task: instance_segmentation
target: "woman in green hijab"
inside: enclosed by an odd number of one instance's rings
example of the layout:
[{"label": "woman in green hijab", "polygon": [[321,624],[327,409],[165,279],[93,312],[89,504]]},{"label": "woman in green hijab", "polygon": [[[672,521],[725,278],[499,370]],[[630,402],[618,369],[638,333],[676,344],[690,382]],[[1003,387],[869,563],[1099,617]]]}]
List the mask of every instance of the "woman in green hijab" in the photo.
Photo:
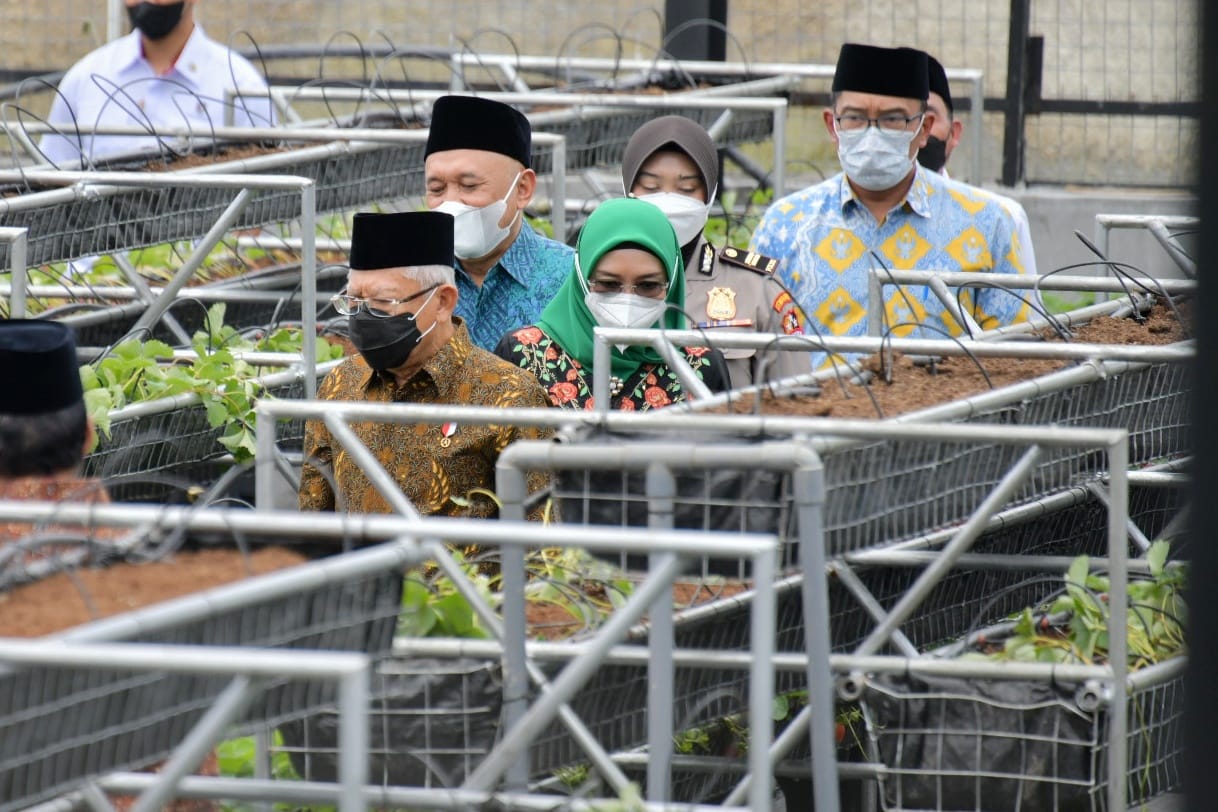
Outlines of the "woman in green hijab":
[{"label": "woman in green hijab", "polygon": [[[683,262],[674,230],[663,212],[649,202],[625,198],[605,201],[592,212],[580,233],[573,269],[536,324],[511,331],[503,337],[494,351],[502,358],[532,372],[547,390],[554,405],[565,408],[592,408],[593,329],[596,325],[618,327],[683,329],[686,321],[681,308],[685,300]],[[685,400],[687,394],[678,377],[651,347],[631,346],[611,349],[612,368],[610,382],[612,408],[641,411]],[[705,348],[684,348],[685,360],[714,391],[723,388],[721,355]]]}]

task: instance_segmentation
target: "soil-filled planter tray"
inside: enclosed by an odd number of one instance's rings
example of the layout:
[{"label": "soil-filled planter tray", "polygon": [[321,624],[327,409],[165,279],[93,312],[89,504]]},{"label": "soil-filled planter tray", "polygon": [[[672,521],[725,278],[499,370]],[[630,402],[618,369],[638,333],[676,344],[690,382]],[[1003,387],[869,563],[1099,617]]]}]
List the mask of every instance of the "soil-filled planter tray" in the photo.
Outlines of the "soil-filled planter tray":
[{"label": "soil-filled planter tray", "polygon": [[[72,579],[62,573],[2,594],[8,633],[45,632],[58,628],[70,640],[97,642],[121,641],[209,646],[238,646],[357,651],[380,657],[389,649],[401,600],[401,573],[390,565],[353,567],[340,576],[285,548],[267,548],[244,554],[231,548],[177,553],[163,561],[143,563],[115,562],[101,569],[80,569]],[[111,670],[29,667],[0,677],[0,809],[7,812],[53,798],[104,772],[142,767],[165,758],[183,739],[229,682],[229,678]],[[260,694],[246,714],[246,720],[279,720],[336,700],[333,683],[283,680]],[[102,618],[75,627],[85,618]]]},{"label": "soil-filled planter tray", "polygon": [[[458,787],[493,747],[502,721],[502,673],[499,660],[394,657],[382,664],[374,681],[372,781],[389,785]],[[1000,619],[1021,607],[1042,599],[1052,587],[1035,571],[976,571],[961,569],[949,574],[902,630],[917,645],[925,648]],[[647,670],[637,665],[603,665],[571,702],[572,709],[609,753],[633,751],[646,745]],[[974,547],[979,554],[1103,555],[1107,541],[1106,509],[1082,494],[1061,509],[1027,523],[1014,523],[983,536]],[[748,674],[726,670],[678,667],[674,675],[674,713],[679,731],[709,726],[726,717],[747,718]],[[724,596],[675,615],[675,646],[712,651],[748,651],[752,592]],[[280,729],[299,774],[307,779],[332,780],[337,766],[336,719],[325,713]],[[579,772],[588,759],[564,727],[554,723],[529,748],[533,781],[542,782]],[[838,581],[830,580],[830,633],[835,651],[850,651],[874,626],[874,622]],[[799,579],[793,576],[777,584],[777,650],[788,652],[804,651],[804,623]],[[1157,533],[1174,515],[1180,496],[1168,490],[1135,488],[1132,494],[1130,514],[1147,534]],[[920,570],[876,567],[857,574],[884,606],[895,604]],[[675,772],[674,799],[684,802],[707,801],[735,782],[729,773],[708,780],[707,772]],[[806,687],[803,674],[778,673],[776,692],[798,691]],[[727,740],[715,755],[745,761],[746,755]],[[807,766],[807,748],[801,745],[788,757],[791,764]],[[627,642],[646,645],[645,629],[635,629]],[[559,665],[542,664],[543,670],[556,674]]]},{"label": "soil-filled planter tray", "polygon": [[[942,425],[943,440],[853,442],[813,440],[824,466],[825,500],[823,519],[827,554],[831,556],[887,545],[962,523],[1004,477],[1027,448],[975,442],[952,442],[952,423],[1128,429],[1129,458],[1132,468],[1188,455],[1192,382],[1189,364],[1106,361],[1075,365],[1002,359],[1009,383],[990,390],[969,359],[951,357],[940,362],[946,369],[936,376],[902,358],[895,384],[872,383],[872,389],[891,388],[886,397],[907,407],[881,413]],[[783,566],[795,563],[789,481],[752,470],[723,468],[706,474],[678,475],[677,527],[719,530],[725,515],[731,528],[776,533],[785,539]],[[557,472],[557,495],[567,521],[645,527],[647,503],[642,474],[580,470]],[[1102,476],[1108,467],[1104,454],[1096,449],[1045,449],[1034,470],[1009,501],[1019,505]],[[766,399],[762,413],[835,417],[839,406],[851,409],[842,416],[879,416],[862,386],[843,397],[836,382],[825,383],[824,398],[801,397]],[[580,442],[614,444],[625,442],[683,442],[684,434],[640,434],[624,437],[589,428],[578,435]],[[1176,335],[1153,332],[1131,320],[1107,319],[1141,337],[1141,343],[1165,343]],[[903,398],[901,381],[913,380],[936,399]],[[958,386],[971,369],[981,391]],[[697,414],[690,416],[689,432],[698,432]],[[734,438],[722,436],[699,441],[731,442]],[[757,437],[734,439],[744,448]],[[751,411],[751,404],[739,403],[741,411]],[[941,378],[942,387],[928,384]]]},{"label": "soil-filled planter tray", "polygon": [[[156,188],[109,187],[103,192],[83,196],[70,190],[11,190],[18,193],[0,200],[0,217],[7,226],[28,228],[27,263],[34,266],[166,243],[198,239],[207,233],[234,199],[236,190],[181,186]],[[254,174],[303,176],[315,182],[316,213],[352,210],[371,203],[419,193],[422,189],[424,141],[335,143],[323,147],[307,146],[285,152],[267,148],[266,154],[209,164],[209,169],[229,174]],[[233,229],[251,229],[265,225],[298,220],[301,215],[300,191],[253,190],[250,201],[233,225]],[[103,167],[108,170],[140,169],[144,165],[120,164]],[[0,263],[8,263],[8,245],[0,245]]]}]

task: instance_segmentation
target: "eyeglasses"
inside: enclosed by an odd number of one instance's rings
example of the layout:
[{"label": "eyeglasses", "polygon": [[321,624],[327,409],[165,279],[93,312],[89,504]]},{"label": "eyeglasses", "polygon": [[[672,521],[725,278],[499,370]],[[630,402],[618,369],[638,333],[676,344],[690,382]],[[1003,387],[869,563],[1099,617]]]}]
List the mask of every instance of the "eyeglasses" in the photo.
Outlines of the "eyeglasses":
[{"label": "eyeglasses", "polygon": [[366,298],[356,297],[343,293],[334,295],[330,301],[334,308],[339,314],[347,316],[355,315],[362,309],[376,317],[387,318],[394,315],[387,310],[394,307],[408,303],[439,287],[438,284],[423,289],[403,299],[383,298]]},{"label": "eyeglasses", "polygon": [[669,286],[666,282],[647,281],[631,285],[625,285],[616,280],[609,280],[591,279],[590,288],[593,292],[603,294],[618,294],[624,292],[630,292],[648,298],[662,298],[666,293]]},{"label": "eyeglasses", "polygon": [[873,125],[884,132],[897,133],[906,132],[911,124],[922,119],[924,115],[923,113],[910,117],[897,113],[883,115],[877,118],[871,118],[856,114],[846,114],[834,117],[838,130],[847,132],[863,130]]}]

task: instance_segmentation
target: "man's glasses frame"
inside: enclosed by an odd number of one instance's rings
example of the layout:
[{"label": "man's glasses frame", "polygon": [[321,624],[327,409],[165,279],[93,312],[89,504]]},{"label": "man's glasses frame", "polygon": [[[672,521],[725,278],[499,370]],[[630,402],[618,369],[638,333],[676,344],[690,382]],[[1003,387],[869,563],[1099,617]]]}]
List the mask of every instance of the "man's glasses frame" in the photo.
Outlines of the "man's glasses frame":
[{"label": "man's glasses frame", "polygon": [[369,298],[355,297],[342,292],[331,297],[330,301],[336,312],[345,316],[356,315],[361,309],[373,316],[383,318],[388,318],[395,315],[387,311],[391,308],[411,302],[439,287],[439,284],[434,284],[407,297],[399,299],[393,298]]}]

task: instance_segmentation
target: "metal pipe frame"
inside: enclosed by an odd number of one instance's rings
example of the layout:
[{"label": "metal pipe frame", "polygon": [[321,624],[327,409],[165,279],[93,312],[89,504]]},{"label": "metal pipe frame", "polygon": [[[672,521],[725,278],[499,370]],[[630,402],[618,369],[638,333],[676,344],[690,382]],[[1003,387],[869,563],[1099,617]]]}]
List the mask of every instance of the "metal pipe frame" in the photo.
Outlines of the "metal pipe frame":
[{"label": "metal pipe frame", "polygon": [[[551,71],[560,65],[568,70],[601,71],[615,75],[624,70],[648,72],[675,71],[682,74],[751,77],[771,75],[785,75],[804,79],[832,80],[836,65],[824,64],[756,62],[724,62],[700,60],[646,59],[610,59],[594,57],[568,57],[558,60],[551,56],[536,56],[513,54],[483,54],[469,53],[463,50],[449,56],[455,65],[483,68],[497,66],[509,80],[517,80],[519,70]],[[981,159],[983,152],[984,118],[984,72],[978,69],[949,68],[944,71],[949,82],[963,82],[969,84],[970,112],[970,174],[968,178],[972,183],[980,183],[982,178]],[[458,81],[463,75],[454,70],[454,82]]]},{"label": "metal pipe frame", "polygon": [[235,647],[73,642],[69,647],[41,641],[34,642],[0,639],[0,666],[9,671],[33,667],[52,668],[84,668],[184,674],[233,675],[233,680],[173,753],[162,772],[150,776],[133,809],[142,812],[153,812],[178,795],[175,788],[215,745],[224,738],[228,726],[239,718],[265,684],[286,677],[294,679],[333,681],[339,683],[340,740],[344,751],[333,796],[341,812],[365,812],[367,805],[361,789],[366,779],[369,733],[368,729],[370,657],[355,652],[281,650]]},{"label": "metal pipe frame", "polygon": [[1128,276],[1117,278],[1109,276],[1033,276],[984,274],[954,271],[881,269],[871,268],[869,272],[868,329],[876,336],[883,317],[883,287],[905,284],[929,286],[965,333],[975,338],[984,338],[1025,332],[1050,324],[1047,319],[1035,313],[1027,322],[987,331],[982,331],[969,315],[961,311],[947,287],[987,289],[1089,291],[1124,294],[1130,290],[1162,292],[1168,295],[1196,294],[1196,279],[1181,280]]},{"label": "metal pipe frame", "polygon": [[[66,190],[75,195],[105,195],[116,194],[127,188],[155,188],[178,187],[235,189],[238,196],[209,232],[207,240],[218,240],[225,229],[220,225],[237,216],[252,189],[298,191],[301,196],[302,261],[301,269],[302,295],[301,329],[305,336],[316,335],[316,254],[313,244],[316,227],[316,189],[313,181],[307,178],[290,176],[224,174],[194,175],[138,172],[0,171],[0,183],[29,183],[74,187]],[[315,395],[317,383],[316,342],[307,340],[302,342],[302,362],[305,396],[310,399]],[[148,312],[164,311],[173,300],[174,292],[186,282],[181,269]],[[206,253],[197,250],[182,269],[201,262]]]},{"label": "metal pipe frame", "polygon": [[[1128,432],[1123,429],[1099,429],[1015,426],[990,426],[978,424],[942,425],[772,416],[706,415],[698,418],[702,428],[730,433],[798,434],[805,437],[834,436],[855,439],[895,439],[963,442],[980,441],[1019,446],[1100,448],[1107,453],[1111,480],[1108,540],[1111,581],[1109,631],[1112,638],[1111,665],[1100,667],[1112,689],[1114,708],[1110,731],[1109,770],[1125,763],[1127,721],[1124,710],[1126,669],[1123,625],[1127,604],[1127,557],[1125,548],[1128,501]],[[557,410],[511,409],[403,404],[363,404],[282,401],[259,403],[257,407],[278,416],[316,418],[327,409],[344,410],[347,419],[398,423],[453,420],[511,425],[598,425],[623,431],[688,429],[688,416],[680,413],[579,414]],[[1109,808],[1123,809],[1125,794],[1124,782],[1108,782]],[[597,328],[597,341],[620,344],[622,331]],[[573,447],[583,454],[583,464],[587,465],[588,448]],[[633,533],[619,544],[636,540],[638,533]],[[698,335],[689,331],[669,331],[670,338],[684,332]],[[274,440],[258,436],[259,445]],[[648,454],[659,448],[649,443]],[[704,547],[700,555],[714,554]],[[562,446],[543,444],[553,450]]]},{"label": "metal pipe frame", "polygon": [[[237,141],[323,142],[321,146],[216,163],[160,173],[168,176],[231,174],[239,172],[255,174],[277,168],[290,168],[311,160],[318,160],[333,156],[372,151],[391,145],[426,142],[428,131],[367,128],[302,127],[244,127],[222,126],[202,131],[190,128],[170,127],[158,129],[155,135],[177,139],[188,146]],[[567,168],[566,137],[560,134],[533,132],[534,144],[548,145],[553,151],[552,165],[556,168],[551,175],[552,197],[559,202],[566,199],[566,171],[557,171],[557,167]],[[83,135],[125,135],[150,136],[148,128],[113,125],[80,130]],[[551,225],[558,240],[565,240],[566,221],[563,206],[552,206]],[[30,123],[25,127],[30,132],[51,131],[50,125]],[[36,171],[58,171],[43,162]],[[158,152],[139,153],[139,157],[156,158]]]},{"label": "metal pipe frame", "polygon": [[9,244],[9,265],[8,270],[11,276],[11,291],[9,303],[9,318],[25,318],[29,285],[27,273],[27,229],[23,227],[0,227],[0,243]]},{"label": "metal pipe frame", "polygon": [[[662,804],[646,802],[626,792],[618,801],[554,795],[480,791],[457,788],[422,789],[364,786],[361,790],[363,802],[370,808],[404,808],[414,810],[442,810],[456,812],[485,809],[504,809],[516,812],[603,812],[620,807],[641,812],[765,812],[770,808],[732,807],[702,804]],[[334,803],[337,799],[335,785],[315,782],[242,779],[191,776],[184,779],[179,787],[179,797],[188,798],[252,801],[277,801],[307,805]],[[153,777],[145,773],[115,773],[99,781],[100,787],[113,792],[138,791],[148,785]],[[63,809],[44,805],[25,812],[68,812]]]},{"label": "metal pipe frame", "polygon": [[[789,105],[785,98],[748,96],[747,93],[782,93],[798,81],[794,77],[785,75],[741,84],[662,95],[648,94],[605,94],[534,91],[521,93],[489,92],[476,95],[510,104],[577,107],[574,113],[581,118],[610,115],[618,109],[644,109],[662,111],[677,109],[711,109],[769,111],[772,117],[774,148],[773,186],[777,189],[785,189],[786,136],[785,132]],[[237,91],[243,95],[290,94],[290,100],[312,100],[374,102],[389,101],[420,105],[451,93],[447,91],[349,88],[290,88],[274,86],[262,91]],[[546,127],[569,120],[572,112],[548,112],[527,114],[535,130],[544,131]],[[566,196],[555,191],[555,201],[564,201]],[[565,216],[563,204],[553,207]]]},{"label": "metal pipe frame", "polygon": [[1109,241],[1111,229],[1150,229],[1153,223],[1165,228],[1197,228],[1201,225],[1198,217],[1185,215],[1148,215],[1097,213],[1094,219],[1094,242],[1106,258],[1109,254]]},{"label": "metal pipe frame", "polygon": [[[630,329],[595,326],[594,331],[593,388],[594,414],[603,418],[609,411],[609,375],[612,345],[658,345],[661,340],[675,346],[711,346],[717,348],[749,348],[763,350],[798,351],[826,350],[831,352],[871,354],[890,350],[907,354],[942,356],[960,356],[1053,359],[1085,361],[1114,360],[1154,363],[1189,363],[1196,356],[1192,341],[1165,346],[1111,345],[1076,343],[983,341],[978,337],[956,341],[940,339],[820,336],[819,337],[756,333],[724,333],[711,336],[696,330]],[[833,369],[791,377],[772,384],[751,387],[748,391],[774,390],[815,380],[832,380],[836,374]],[[698,411],[724,404],[740,392],[712,394],[699,400],[677,404],[676,409]],[[958,402],[931,408],[954,409]],[[998,391],[1004,398],[1011,386]],[[1081,373],[1094,376],[1099,373]]]},{"label": "metal pipe frame", "polygon": [[[732,448],[648,443],[606,446],[584,443],[567,446],[541,441],[519,441],[506,448],[497,462],[497,484],[504,493],[521,494],[527,470],[582,468],[647,471],[648,496],[656,495],[661,503],[654,522],[671,521],[672,499],[676,492],[671,470],[701,470],[735,462]],[[770,665],[774,652],[776,605],[774,591],[777,545],[771,550],[752,555],[754,602],[751,614],[751,655],[749,713],[752,720],[768,720],[774,680]],[[814,771],[823,779],[825,809],[837,809],[837,784],[834,772],[831,676],[824,667],[829,649],[826,604],[824,618],[825,635],[814,641],[809,635],[809,672],[815,672],[817,679],[809,678],[810,704],[816,705],[819,715],[813,730]],[[666,593],[652,608],[668,619],[657,625],[653,615],[649,640],[649,699],[671,702],[673,630],[671,613],[659,601],[669,599]],[[821,462],[815,453],[792,443],[762,445],[750,459],[750,468],[792,471],[795,476],[817,477]],[[769,765],[770,726],[754,723],[750,732],[749,775],[764,777],[748,785],[749,808],[764,809],[771,792]],[[666,724],[652,723],[656,708],[649,704],[649,753],[661,766],[648,768],[648,779],[671,764],[672,717],[670,704],[659,711]],[[823,538],[816,518],[801,512],[801,552],[813,572],[823,572]],[[823,487],[811,480],[795,490],[801,506],[818,511],[824,498]],[[680,563],[658,552],[652,554],[650,580]],[[660,787],[648,786],[649,800],[666,800],[670,778],[656,775]],[[618,638],[596,652],[597,665]],[[505,651],[505,657],[527,658],[524,647],[517,652]],[[824,686],[825,697],[814,696],[816,685]],[[817,758],[823,746],[828,748],[829,758]],[[658,682],[668,683],[668,692],[654,686]],[[823,598],[827,591],[823,584],[819,592]]]}]

